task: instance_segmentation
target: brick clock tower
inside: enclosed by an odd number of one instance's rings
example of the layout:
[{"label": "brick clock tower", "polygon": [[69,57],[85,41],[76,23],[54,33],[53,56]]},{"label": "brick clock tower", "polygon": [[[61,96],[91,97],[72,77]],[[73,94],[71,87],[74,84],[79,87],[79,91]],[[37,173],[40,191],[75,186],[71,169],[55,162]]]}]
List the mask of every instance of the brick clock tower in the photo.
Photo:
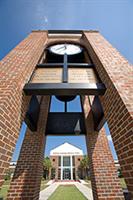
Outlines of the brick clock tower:
[{"label": "brick clock tower", "polygon": [[[22,122],[25,121],[27,125],[27,129],[13,178],[12,179],[7,199],[13,200],[18,199],[28,199],[35,200],[39,199],[39,195],[42,172],[42,167],[46,135],[63,135],[85,134],[88,153],[90,160],[90,166],[93,196],[95,200],[120,200],[124,199],[112,157],[103,125],[107,121],[124,177],[132,199],[133,197],[133,97],[133,69],[126,59],[121,56],[119,52],[108,43],[98,31],[34,31],[9,53],[0,63],[0,184],[2,185],[5,171],[8,167],[18,138]],[[52,95],[55,95],[57,99],[64,102],[65,108],[65,113],[54,113],[50,112],[50,100]],[[67,102],[73,100],[78,94],[81,100],[82,112],[76,113],[67,113]]]}]

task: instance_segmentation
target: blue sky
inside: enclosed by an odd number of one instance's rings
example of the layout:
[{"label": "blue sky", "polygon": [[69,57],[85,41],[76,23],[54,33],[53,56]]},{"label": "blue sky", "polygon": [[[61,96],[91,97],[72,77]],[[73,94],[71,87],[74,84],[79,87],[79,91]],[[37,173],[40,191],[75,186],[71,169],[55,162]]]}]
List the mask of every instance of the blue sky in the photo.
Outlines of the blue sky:
[{"label": "blue sky", "polygon": [[[129,61],[133,63],[133,44],[132,40],[133,26],[133,1],[131,0],[77,0],[0,0],[0,60],[14,47],[23,39],[34,29],[92,29],[99,30],[107,40],[123,54]],[[86,153],[85,142],[83,137],[70,137],[65,139],[70,142],[81,147]],[[46,148],[46,154],[48,154],[50,148],[54,147],[63,142],[63,138],[57,138],[49,137],[47,141],[47,145],[49,148]],[[25,130],[25,125],[23,125],[21,133],[13,159],[17,159],[18,150],[20,146]],[[109,131],[106,125],[107,134],[109,134]],[[56,109],[56,101],[53,109]],[[113,154],[116,159],[114,151],[113,150]],[[111,148],[112,150],[112,144],[110,141]],[[74,109],[73,105],[71,109]],[[110,135],[108,138],[110,139]]]}]

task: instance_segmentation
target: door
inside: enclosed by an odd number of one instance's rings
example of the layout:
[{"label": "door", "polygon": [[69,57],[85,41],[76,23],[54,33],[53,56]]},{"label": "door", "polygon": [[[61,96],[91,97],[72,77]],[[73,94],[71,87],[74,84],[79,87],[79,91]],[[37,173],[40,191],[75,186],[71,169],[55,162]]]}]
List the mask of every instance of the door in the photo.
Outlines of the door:
[{"label": "door", "polygon": [[63,180],[70,180],[71,179],[71,175],[70,170],[69,168],[65,168],[64,170],[63,168]]}]

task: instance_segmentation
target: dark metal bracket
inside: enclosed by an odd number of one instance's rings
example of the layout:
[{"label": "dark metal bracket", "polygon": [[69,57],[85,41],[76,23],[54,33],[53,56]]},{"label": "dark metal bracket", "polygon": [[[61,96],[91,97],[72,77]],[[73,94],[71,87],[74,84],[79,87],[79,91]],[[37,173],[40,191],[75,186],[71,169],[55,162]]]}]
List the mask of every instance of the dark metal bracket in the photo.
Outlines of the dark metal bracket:
[{"label": "dark metal bracket", "polygon": [[37,131],[37,125],[39,117],[40,109],[40,103],[39,103],[37,98],[34,94],[31,98],[28,109],[26,113],[25,118],[24,120],[28,127],[31,131]]},{"label": "dark metal bracket", "polygon": [[46,135],[58,135],[62,136],[67,135],[78,135],[76,134],[85,135],[86,133],[86,131],[84,121],[84,116],[82,112],[57,112],[59,113],[54,112],[50,112],[48,115],[46,130]]},{"label": "dark metal bracket", "polygon": [[100,130],[103,126],[106,121],[105,118],[104,113],[100,100],[98,96],[95,96],[92,104],[91,105],[92,112],[93,116],[94,124],[94,128],[96,131],[100,131]]},{"label": "dark metal bracket", "polygon": [[61,95],[66,95],[64,96],[71,95],[73,96],[78,95],[104,95],[106,88],[104,84],[102,83],[91,84],[85,83],[55,83],[57,84],[49,83],[27,83],[26,85],[25,83],[24,89],[23,89],[26,95]]},{"label": "dark metal bracket", "polygon": [[63,71],[63,83],[67,83],[68,81],[68,69],[67,58],[67,54],[64,54],[64,58]]}]

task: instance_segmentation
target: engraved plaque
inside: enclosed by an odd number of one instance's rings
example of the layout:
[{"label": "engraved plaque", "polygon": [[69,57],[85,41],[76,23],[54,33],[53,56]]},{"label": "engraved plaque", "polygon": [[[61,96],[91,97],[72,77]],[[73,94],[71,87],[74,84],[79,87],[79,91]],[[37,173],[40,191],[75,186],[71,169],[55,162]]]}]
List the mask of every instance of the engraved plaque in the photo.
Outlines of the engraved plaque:
[{"label": "engraved plaque", "polygon": [[38,68],[35,72],[34,74],[31,82],[34,83],[61,83],[62,81],[62,68]]},{"label": "engraved plaque", "polygon": [[71,83],[96,83],[98,82],[97,78],[93,69],[89,68],[88,69],[86,68],[69,68],[68,71],[68,82]]},{"label": "engraved plaque", "polygon": [[[48,67],[50,68],[40,68],[36,69],[36,70],[32,78],[31,83],[62,83],[63,75],[63,68],[55,67],[57,68],[52,68]],[[98,80],[93,69],[91,68],[69,68],[68,66],[68,83],[97,83],[98,81]]]}]

